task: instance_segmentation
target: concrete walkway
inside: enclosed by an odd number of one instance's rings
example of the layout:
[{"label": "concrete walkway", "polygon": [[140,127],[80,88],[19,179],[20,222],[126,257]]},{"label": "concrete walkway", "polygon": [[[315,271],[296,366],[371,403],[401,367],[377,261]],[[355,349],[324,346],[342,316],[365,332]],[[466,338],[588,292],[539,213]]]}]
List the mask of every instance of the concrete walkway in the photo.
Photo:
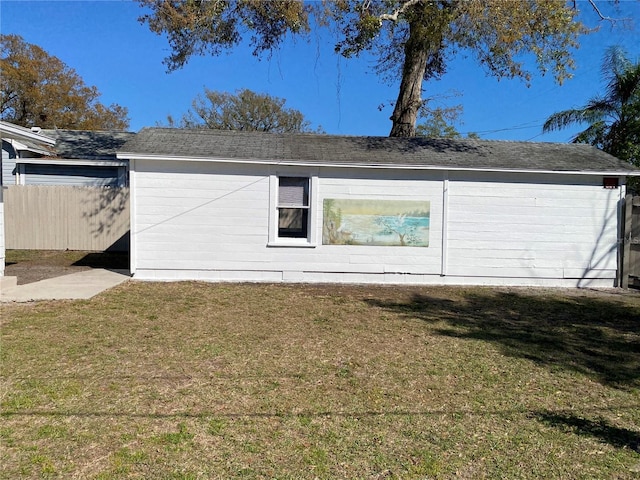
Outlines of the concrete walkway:
[{"label": "concrete walkway", "polygon": [[18,286],[16,277],[0,277],[0,302],[26,302],[38,300],[81,299],[88,299],[131,278],[127,271],[116,271],[101,269],[93,269]]}]

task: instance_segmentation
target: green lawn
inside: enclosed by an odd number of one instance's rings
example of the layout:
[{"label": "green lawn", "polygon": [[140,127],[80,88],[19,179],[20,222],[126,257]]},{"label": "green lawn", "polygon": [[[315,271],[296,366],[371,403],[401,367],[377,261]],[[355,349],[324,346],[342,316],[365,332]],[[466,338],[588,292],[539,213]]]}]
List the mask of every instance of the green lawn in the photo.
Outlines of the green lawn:
[{"label": "green lawn", "polygon": [[617,479],[639,478],[640,470],[640,294],[560,290],[269,285],[129,282],[90,300],[1,306],[1,362],[0,475],[4,478],[153,479],[308,478]]}]

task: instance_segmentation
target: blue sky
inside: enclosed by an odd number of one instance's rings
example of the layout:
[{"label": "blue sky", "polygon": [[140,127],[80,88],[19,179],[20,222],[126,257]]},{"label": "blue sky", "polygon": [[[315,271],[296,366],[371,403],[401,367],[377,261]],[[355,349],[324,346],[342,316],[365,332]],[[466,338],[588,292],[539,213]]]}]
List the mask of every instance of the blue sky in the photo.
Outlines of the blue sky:
[{"label": "blue sky", "polygon": [[[390,129],[391,102],[396,99],[398,82],[386,84],[373,72],[374,58],[345,59],[334,55],[331,37],[319,35],[308,41],[289,41],[270,59],[257,60],[244,45],[218,57],[195,57],[181,70],[168,74],[162,61],[169,54],[168,43],[136,20],[143,11],[137,3],[128,1],[17,1],[1,0],[0,5],[0,33],[20,35],[28,42],[38,45],[76,70],[88,85],[95,85],[102,94],[101,103],[117,103],[128,108],[132,132],[164,121],[169,114],[179,118],[190,106],[192,99],[205,88],[231,92],[244,88],[284,98],[287,106],[298,109],[316,126],[320,125],[330,134],[387,136]],[[598,32],[582,38],[581,47],[575,54],[577,68],[572,79],[559,86],[549,77],[535,77],[529,88],[520,80],[498,80],[487,76],[472,58],[456,57],[449,64],[448,73],[439,81],[425,84],[425,95],[458,91],[462,96],[447,100],[451,104],[463,104],[463,125],[456,125],[460,132],[476,132],[487,139],[550,141],[567,142],[576,129],[541,135],[541,125],[548,116],[557,111],[582,105],[588,98],[604,89],[599,74],[604,49],[614,44],[623,46],[634,60],[640,58],[640,0],[621,0],[617,12],[610,1],[597,1],[603,11],[617,18],[632,18],[634,29],[614,28],[607,22],[600,22],[585,0],[577,3],[588,26],[601,26]]]}]

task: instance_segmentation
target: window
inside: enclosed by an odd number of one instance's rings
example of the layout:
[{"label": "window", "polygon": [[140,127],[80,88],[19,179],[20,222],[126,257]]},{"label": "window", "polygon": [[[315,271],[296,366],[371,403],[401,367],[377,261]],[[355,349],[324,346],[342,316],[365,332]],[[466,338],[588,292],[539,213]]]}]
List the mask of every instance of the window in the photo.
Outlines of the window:
[{"label": "window", "polygon": [[275,174],[270,174],[270,197],[269,236],[268,245],[275,247],[316,247],[316,207],[318,190],[317,186],[318,178],[316,172],[303,171],[281,175]]},{"label": "window", "polygon": [[278,182],[278,201],[277,205],[278,215],[278,238],[308,238],[309,226],[309,178],[303,177],[279,177]]}]

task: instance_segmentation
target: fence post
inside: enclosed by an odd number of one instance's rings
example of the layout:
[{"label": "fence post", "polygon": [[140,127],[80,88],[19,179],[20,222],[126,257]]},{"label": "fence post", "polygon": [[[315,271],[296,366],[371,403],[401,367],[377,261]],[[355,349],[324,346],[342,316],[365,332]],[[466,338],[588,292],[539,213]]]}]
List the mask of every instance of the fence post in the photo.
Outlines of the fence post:
[{"label": "fence post", "polygon": [[633,195],[628,194],[625,196],[623,225],[621,235],[621,251],[620,286],[624,289],[628,289],[629,283],[631,252],[631,246],[632,224],[633,202]]}]

